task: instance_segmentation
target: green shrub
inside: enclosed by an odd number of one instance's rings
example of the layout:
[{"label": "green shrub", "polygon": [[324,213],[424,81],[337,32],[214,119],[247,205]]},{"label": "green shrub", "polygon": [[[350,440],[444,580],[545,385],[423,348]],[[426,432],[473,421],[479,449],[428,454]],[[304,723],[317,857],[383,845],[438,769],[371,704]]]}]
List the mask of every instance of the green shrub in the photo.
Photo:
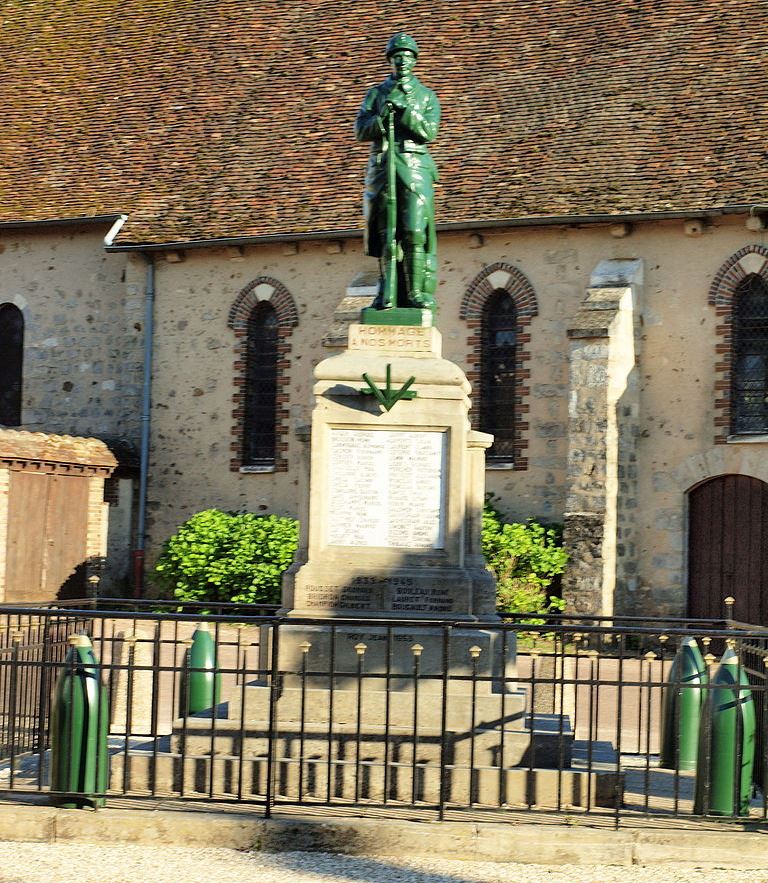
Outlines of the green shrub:
[{"label": "green shrub", "polygon": [[499,611],[515,613],[537,613],[542,614],[561,611],[565,607],[562,600],[547,593],[546,589],[551,585],[554,577],[565,570],[567,555],[561,544],[561,534],[557,527],[543,525],[533,521],[525,523],[506,523],[489,496],[483,512],[482,547],[488,565],[497,578],[497,607]]},{"label": "green shrub", "polygon": [[165,544],[154,570],[156,582],[177,600],[192,602],[197,601],[274,604],[280,602],[281,575],[291,563],[298,541],[298,522],[290,518],[271,515],[237,514],[210,509],[198,513],[185,522]]},{"label": "green shrub", "polygon": [[[180,601],[195,602],[221,602],[275,604],[280,602],[281,578],[293,559],[298,540],[298,521],[286,517],[228,513],[210,508],[191,516],[164,545],[154,571],[155,581],[169,595]],[[489,499],[483,513],[482,546],[488,565],[497,578],[497,608],[503,612],[540,614],[563,610],[563,602],[546,591],[555,576],[564,571],[567,559],[557,528],[530,521],[526,524],[507,523]]]}]

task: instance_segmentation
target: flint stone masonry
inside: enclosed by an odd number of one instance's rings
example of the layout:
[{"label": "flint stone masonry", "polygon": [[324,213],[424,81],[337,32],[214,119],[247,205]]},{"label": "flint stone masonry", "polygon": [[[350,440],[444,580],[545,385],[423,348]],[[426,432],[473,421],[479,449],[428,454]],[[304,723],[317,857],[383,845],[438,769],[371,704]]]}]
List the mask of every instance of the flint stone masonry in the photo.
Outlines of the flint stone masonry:
[{"label": "flint stone masonry", "polygon": [[5,249],[0,251],[0,303],[13,303],[21,309],[24,317],[24,350],[22,428],[33,431],[138,442],[143,342],[143,277],[138,286],[124,280],[125,257],[103,252],[103,237],[109,225],[102,229],[85,228],[53,236],[29,233],[23,237],[4,233]]},{"label": "flint stone masonry", "polygon": [[[722,298],[733,286],[719,274],[724,267],[763,273],[761,246],[739,216],[714,219],[699,238],[684,237],[678,221],[638,224],[628,239],[612,240],[600,225],[483,231],[483,248],[467,251],[465,233],[440,231],[439,318],[447,357],[459,365],[477,389],[481,340],[462,308],[480,276],[491,286],[505,282],[498,264],[513,266],[529,280],[538,311],[521,331],[529,354],[520,402],[528,468],[487,470],[486,482],[510,520],[540,519],[563,522],[579,449],[588,457],[590,449],[568,444],[570,378],[566,330],[591,334],[608,327],[606,313],[594,297],[591,310],[580,309],[585,288],[622,288],[630,277],[615,272],[627,250],[644,257],[647,275],[642,312],[642,414],[617,414],[618,426],[639,424],[639,438],[629,431],[615,476],[623,489],[617,506],[616,557],[625,574],[617,573],[616,612],[684,613],[687,599],[686,493],[695,483],[725,472],[763,476],[768,438],[730,439],[722,402],[728,360],[720,358],[730,332],[729,307]],[[185,518],[205,507],[296,515],[299,508],[298,478],[303,465],[295,427],[308,421],[313,366],[331,351],[346,346],[348,325],[376,295],[376,277],[358,239],[349,239],[340,254],[327,255],[324,242],[273,243],[232,250],[213,248],[188,250],[183,263],[158,262],[148,534],[148,563]],[[12,303],[24,312],[27,347],[24,366],[24,429],[138,439],[146,266],[141,254],[104,254],[102,227],[0,230],[0,303]],[[229,428],[235,385],[236,340],[227,324],[228,310],[245,286],[263,275],[280,281],[294,297],[299,322],[291,331],[291,352],[281,355],[289,415],[284,419],[287,471],[245,475],[232,471]],[[582,337],[584,362],[600,363],[608,337]],[[587,281],[588,271],[604,258],[616,258],[605,276]],[[657,525],[656,511],[679,512],[679,527]],[[606,414],[589,424],[594,433],[608,429]],[[653,568],[652,555],[664,555],[665,569]],[[129,549],[128,535],[123,543],[110,542],[110,548]],[[130,529],[128,514],[112,522]],[[340,293],[338,279],[352,280]]]},{"label": "flint stone masonry", "polygon": [[637,473],[630,465],[635,459],[635,442],[639,432],[639,392],[636,363],[639,356],[638,307],[643,281],[641,261],[603,261],[593,272],[587,295],[567,334],[570,341],[570,375],[566,512],[564,519],[564,542],[571,559],[563,581],[563,595],[570,611],[576,613],[611,614],[615,603],[636,587],[634,573],[626,569],[635,522],[633,501],[637,494]]}]

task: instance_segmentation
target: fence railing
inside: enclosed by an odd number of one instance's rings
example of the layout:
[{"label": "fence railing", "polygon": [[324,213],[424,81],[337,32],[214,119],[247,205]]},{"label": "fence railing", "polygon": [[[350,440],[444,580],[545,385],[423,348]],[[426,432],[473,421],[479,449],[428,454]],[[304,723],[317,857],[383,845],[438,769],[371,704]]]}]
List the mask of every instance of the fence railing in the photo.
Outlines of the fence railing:
[{"label": "fence railing", "polygon": [[[131,602],[128,610],[100,602],[98,610],[85,606],[0,609],[0,790],[17,793],[50,791],[50,715],[54,685],[66,670],[67,640],[74,634],[90,637],[108,702],[109,796],[246,802],[269,815],[277,808],[304,807],[427,813],[443,819],[473,810],[518,820],[520,814],[582,814],[616,823],[639,817],[713,819],[712,807],[696,801],[696,770],[659,767],[665,691],[688,689],[679,681],[670,681],[672,662],[683,638],[695,637],[713,674],[721,650],[731,646],[748,678],[757,721],[754,787],[747,812],[736,800],[730,818],[766,822],[764,735],[768,722],[768,630],[726,621],[554,617],[536,625],[514,616],[490,623],[369,619],[286,619],[269,608],[256,616],[221,606],[207,615]],[[213,685],[208,706],[199,710],[190,706],[191,688],[202,675]],[[201,666],[191,651],[206,629],[213,649],[214,667]],[[742,767],[742,747],[733,762]]]}]

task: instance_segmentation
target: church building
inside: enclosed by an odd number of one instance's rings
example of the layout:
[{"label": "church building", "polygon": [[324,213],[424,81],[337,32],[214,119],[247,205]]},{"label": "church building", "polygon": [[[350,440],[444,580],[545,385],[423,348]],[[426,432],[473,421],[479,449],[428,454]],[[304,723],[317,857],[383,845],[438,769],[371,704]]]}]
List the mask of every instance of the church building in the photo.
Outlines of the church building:
[{"label": "church building", "polygon": [[768,23],[760,0],[663,0],[565,0],[541,5],[522,0],[357,1],[200,3],[105,1],[97,6],[43,0],[3,5],[0,154],[0,436],[0,586],[0,601],[12,601],[24,575],[8,566],[14,494],[14,444],[28,448],[30,432],[99,439],[117,459],[101,500],[110,517],[102,591],[119,591],[186,518],[205,508],[297,515],[302,429],[310,421],[314,365],[343,347],[347,327],[376,294],[377,261],[363,253],[362,187],[369,146],[355,141],[354,119],[366,90],[388,74],[384,50],[391,33],[406,30],[421,48],[415,73],[439,96],[443,117],[431,152],[439,170],[435,207],[438,248],[437,323],[445,357],[459,364],[472,384],[472,424],[495,437],[486,461],[486,483],[507,518],[562,524],[570,561],[562,588],[570,612],[720,616],[725,596],[736,598],[735,617],[768,625],[768,82],[764,70]]}]

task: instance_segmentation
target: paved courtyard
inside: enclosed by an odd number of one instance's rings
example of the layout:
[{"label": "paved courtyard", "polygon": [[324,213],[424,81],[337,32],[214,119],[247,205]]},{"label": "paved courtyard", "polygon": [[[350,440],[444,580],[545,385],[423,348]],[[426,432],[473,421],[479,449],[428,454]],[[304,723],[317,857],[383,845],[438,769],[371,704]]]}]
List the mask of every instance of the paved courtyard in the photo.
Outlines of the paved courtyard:
[{"label": "paved courtyard", "polygon": [[[230,883],[323,883],[330,881],[337,883],[480,883],[534,883],[539,880],[557,883],[617,883],[630,880],[634,883],[681,882],[733,883],[735,871],[730,870],[666,864],[662,867],[564,866],[472,862],[442,859],[339,856],[322,853],[290,852],[274,854],[240,852],[229,849],[98,845],[0,842],[0,883],[46,883],[76,880],[80,883],[180,883],[209,883],[214,880]],[[768,857],[765,870],[742,870],[738,872],[739,883],[768,883]]]}]

